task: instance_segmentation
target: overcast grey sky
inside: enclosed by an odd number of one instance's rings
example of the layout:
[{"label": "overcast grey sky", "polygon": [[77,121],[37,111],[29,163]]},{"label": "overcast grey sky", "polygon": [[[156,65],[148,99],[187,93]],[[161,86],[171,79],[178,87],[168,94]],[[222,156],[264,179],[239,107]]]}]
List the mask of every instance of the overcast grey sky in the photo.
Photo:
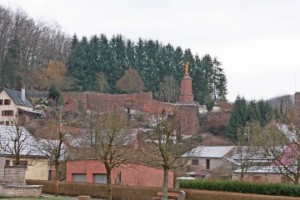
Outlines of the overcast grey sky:
[{"label": "overcast grey sky", "polygon": [[268,98],[284,94],[294,94],[296,90],[300,91],[300,0],[108,0],[0,0],[0,5],[25,11],[29,16],[39,20],[56,21],[66,33],[72,35],[76,33],[79,37],[105,33],[108,37],[120,33],[125,37],[135,41],[140,37],[144,39],[156,39],[165,44],[169,43],[173,45],[191,49],[193,53],[201,56],[208,54],[217,57],[222,64],[228,79],[228,99],[233,102],[238,93],[248,99]]}]

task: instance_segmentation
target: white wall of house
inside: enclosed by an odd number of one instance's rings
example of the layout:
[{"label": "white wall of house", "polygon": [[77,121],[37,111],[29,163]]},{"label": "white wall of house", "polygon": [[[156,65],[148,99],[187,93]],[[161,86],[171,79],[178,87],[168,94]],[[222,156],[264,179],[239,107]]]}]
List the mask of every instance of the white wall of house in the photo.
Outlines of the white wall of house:
[{"label": "white wall of house", "polygon": [[[18,107],[8,95],[5,90],[1,90],[3,91],[0,94],[0,124],[7,125],[12,125],[15,120],[15,117],[18,111]],[[12,110],[12,115],[8,116],[4,116],[9,113],[5,112],[7,111],[11,112]],[[5,101],[8,100],[10,101],[10,103],[9,105],[5,105]]]},{"label": "white wall of house", "polygon": [[222,159],[224,158],[198,158],[194,157],[196,158],[188,158],[186,166],[187,166],[192,170],[198,171],[201,170],[210,170],[212,171],[217,170],[221,168],[230,169],[232,169],[232,165],[229,164]]},{"label": "white wall of house", "polygon": [[[5,90],[2,90],[2,92],[0,92],[0,125],[13,125],[15,121],[18,112],[19,107],[21,109],[33,110],[32,108],[16,105],[14,102],[6,92]],[[10,100],[10,104],[9,105],[5,105],[5,100]],[[4,116],[8,114],[10,115],[8,116]]]}]

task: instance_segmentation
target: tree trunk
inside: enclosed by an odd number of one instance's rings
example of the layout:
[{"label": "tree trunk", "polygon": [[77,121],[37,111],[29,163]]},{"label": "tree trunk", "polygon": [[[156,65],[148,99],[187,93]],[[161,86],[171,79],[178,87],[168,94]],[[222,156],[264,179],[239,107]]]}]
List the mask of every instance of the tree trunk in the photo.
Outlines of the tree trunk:
[{"label": "tree trunk", "polygon": [[111,180],[111,171],[109,170],[107,170],[107,200],[112,200],[112,195]]},{"label": "tree trunk", "polygon": [[295,176],[295,183],[294,181],[295,185],[298,185],[299,183],[299,179],[300,177],[299,176]]},{"label": "tree trunk", "polygon": [[55,182],[55,197],[57,197],[59,192],[58,189],[59,189],[58,185],[58,181],[59,171],[58,170],[59,164],[55,163],[55,180],[54,178]]},{"label": "tree trunk", "polygon": [[162,200],[168,200],[167,194],[168,192],[168,177],[169,179],[168,175],[169,169],[165,168],[164,169],[163,187],[163,195]]}]

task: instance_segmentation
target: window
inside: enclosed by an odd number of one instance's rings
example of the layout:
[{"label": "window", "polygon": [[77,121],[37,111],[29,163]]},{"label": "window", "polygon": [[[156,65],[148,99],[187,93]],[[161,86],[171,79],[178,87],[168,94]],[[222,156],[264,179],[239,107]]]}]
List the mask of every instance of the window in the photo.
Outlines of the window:
[{"label": "window", "polygon": [[199,165],[199,160],[197,159],[192,159],[192,165]]},{"label": "window", "polygon": [[2,116],[13,116],[14,113],[13,110],[3,110],[2,112]]},{"label": "window", "polygon": [[7,126],[11,125],[9,123],[9,121],[6,121],[5,125],[6,123],[6,127]]},{"label": "window", "polygon": [[210,159],[206,159],[206,169],[210,169]]},{"label": "window", "polygon": [[106,174],[94,174],[94,183],[106,184],[107,182],[107,178]]},{"label": "window", "polygon": [[5,160],[5,166],[10,166],[10,160]]},{"label": "window", "polygon": [[86,182],[86,174],[84,173],[79,173],[77,174],[72,174],[73,176],[73,182]]},{"label": "window", "polygon": [[4,100],[0,99],[0,105],[3,105],[3,101]]},{"label": "window", "polygon": [[4,121],[0,121],[0,125],[4,125]]},{"label": "window", "polygon": [[4,101],[4,105],[10,105],[10,99],[5,99]]}]

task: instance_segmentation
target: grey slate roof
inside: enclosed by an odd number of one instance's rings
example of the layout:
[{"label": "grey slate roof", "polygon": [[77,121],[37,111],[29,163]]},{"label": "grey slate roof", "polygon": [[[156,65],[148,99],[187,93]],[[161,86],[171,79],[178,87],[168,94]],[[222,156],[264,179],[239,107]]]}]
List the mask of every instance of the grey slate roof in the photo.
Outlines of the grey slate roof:
[{"label": "grey slate roof", "polygon": [[22,99],[21,95],[21,91],[18,91],[11,89],[6,88],[4,89],[6,92],[14,102],[16,104],[21,106],[30,107],[32,108],[33,106],[27,98],[25,98],[25,103]]}]

